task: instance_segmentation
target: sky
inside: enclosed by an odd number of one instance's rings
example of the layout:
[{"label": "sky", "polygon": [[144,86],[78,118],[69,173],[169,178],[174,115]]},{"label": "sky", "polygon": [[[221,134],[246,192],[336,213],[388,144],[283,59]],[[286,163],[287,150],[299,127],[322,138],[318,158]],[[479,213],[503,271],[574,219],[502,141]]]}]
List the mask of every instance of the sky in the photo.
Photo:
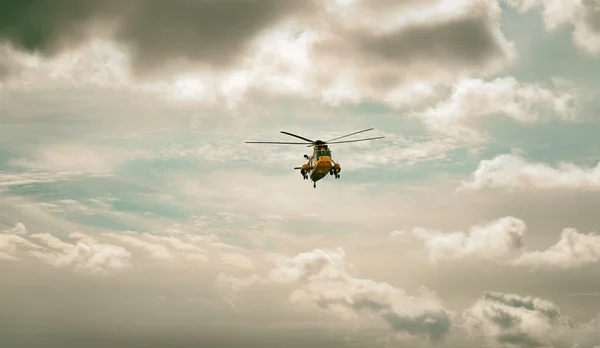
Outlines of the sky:
[{"label": "sky", "polygon": [[[600,3],[596,0],[220,0],[88,0],[1,0],[0,5],[0,338],[6,347],[328,347],[515,347],[600,348],[600,239],[597,214],[600,186],[598,94],[600,86]],[[244,141],[295,141],[279,131],[325,140],[370,127],[375,130],[355,136],[385,136],[376,141],[331,145],[333,159],[341,164],[341,179],[324,178],[314,189],[295,169],[312,150],[304,146],[248,144]]]}]

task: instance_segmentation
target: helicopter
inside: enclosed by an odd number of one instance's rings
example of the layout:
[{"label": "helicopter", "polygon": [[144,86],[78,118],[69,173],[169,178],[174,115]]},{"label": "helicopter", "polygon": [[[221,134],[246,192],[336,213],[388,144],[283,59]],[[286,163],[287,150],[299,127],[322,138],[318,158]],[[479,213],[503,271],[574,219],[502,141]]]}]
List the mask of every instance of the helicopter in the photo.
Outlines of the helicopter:
[{"label": "helicopter", "polygon": [[308,162],[299,167],[295,167],[294,170],[299,170],[304,180],[310,179],[313,183],[313,187],[316,188],[316,182],[324,178],[328,173],[338,179],[340,178],[341,167],[339,161],[337,164],[332,158],[331,151],[328,145],[333,144],[347,143],[372,140],[385,138],[383,136],[377,137],[358,139],[353,140],[337,141],[337,140],[368,131],[373,130],[373,128],[369,128],[332,139],[327,141],[317,140],[313,140],[294,134],[283,131],[279,132],[305,141],[306,142],[286,142],[264,141],[248,141],[244,143],[253,144],[280,144],[307,145],[307,147],[313,147],[313,154],[309,157],[306,153],[304,157]]}]

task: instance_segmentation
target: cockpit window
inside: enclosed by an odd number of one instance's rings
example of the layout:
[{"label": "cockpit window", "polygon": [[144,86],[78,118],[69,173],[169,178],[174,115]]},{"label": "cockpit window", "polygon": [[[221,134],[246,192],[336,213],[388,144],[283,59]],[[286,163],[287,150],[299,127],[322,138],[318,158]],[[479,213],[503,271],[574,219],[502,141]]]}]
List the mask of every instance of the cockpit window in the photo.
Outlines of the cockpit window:
[{"label": "cockpit window", "polygon": [[329,150],[318,150],[316,151],[317,159],[322,156],[327,156],[331,157],[331,151]]}]

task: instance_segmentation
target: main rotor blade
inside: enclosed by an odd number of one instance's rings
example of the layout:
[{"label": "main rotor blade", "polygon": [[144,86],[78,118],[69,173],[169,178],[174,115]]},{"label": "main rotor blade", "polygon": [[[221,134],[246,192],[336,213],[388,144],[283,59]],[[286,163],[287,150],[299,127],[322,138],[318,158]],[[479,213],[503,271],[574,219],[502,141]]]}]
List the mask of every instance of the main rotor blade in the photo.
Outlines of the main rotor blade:
[{"label": "main rotor blade", "polygon": [[281,133],[295,137],[306,141],[310,143],[314,143],[314,141],[291,133],[283,131],[281,131]]},{"label": "main rotor blade", "polygon": [[347,143],[363,141],[381,139],[386,137],[382,136],[380,137],[366,138],[360,139],[343,141],[333,142],[327,142],[327,144],[334,144]]},{"label": "main rotor blade", "polygon": [[270,141],[264,142],[256,142],[248,141],[244,143],[259,144],[289,144],[302,145],[306,145],[306,143],[294,142],[268,142]]},{"label": "main rotor blade", "polygon": [[367,129],[359,131],[342,136],[326,141],[328,143],[332,141],[340,139],[353,135],[368,131],[373,130],[373,128],[368,128],[370,129]]}]

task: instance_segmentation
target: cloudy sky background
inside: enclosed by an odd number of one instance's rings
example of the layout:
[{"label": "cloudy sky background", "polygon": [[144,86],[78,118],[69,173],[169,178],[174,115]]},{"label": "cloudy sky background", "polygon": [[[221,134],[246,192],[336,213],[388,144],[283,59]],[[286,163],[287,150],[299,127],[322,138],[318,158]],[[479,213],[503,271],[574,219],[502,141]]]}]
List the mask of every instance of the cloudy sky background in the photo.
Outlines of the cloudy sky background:
[{"label": "cloudy sky background", "polygon": [[[190,347],[199,345],[229,347],[473,347],[502,345],[591,348],[600,345],[600,236],[596,236],[600,185],[598,95],[600,84],[600,3],[594,0],[420,0],[398,1],[382,0],[120,1],[0,0],[0,197],[0,336],[7,347]],[[326,139],[370,127],[385,140],[332,146],[334,159],[342,164],[341,180],[321,180],[315,189],[292,168],[301,164],[307,147],[247,145],[248,140],[291,140],[278,132],[284,130],[315,139]]]}]

